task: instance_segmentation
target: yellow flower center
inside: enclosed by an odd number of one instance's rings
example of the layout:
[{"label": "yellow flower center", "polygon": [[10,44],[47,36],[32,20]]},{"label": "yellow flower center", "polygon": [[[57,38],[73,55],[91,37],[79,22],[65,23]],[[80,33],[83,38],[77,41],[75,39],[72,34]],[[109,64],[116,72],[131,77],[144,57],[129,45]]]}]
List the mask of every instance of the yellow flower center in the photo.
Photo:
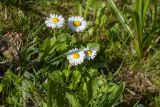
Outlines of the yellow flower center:
[{"label": "yellow flower center", "polygon": [[52,22],[57,23],[59,22],[59,19],[57,18],[52,18],[52,20],[51,18]]},{"label": "yellow flower center", "polygon": [[75,53],[71,55],[74,57],[72,58],[76,59],[80,58],[80,55],[77,53]]},{"label": "yellow flower center", "polygon": [[73,22],[74,26],[76,26],[77,27],[81,25],[81,22],[79,21],[75,21]]},{"label": "yellow flower center", "polygon": [[88,53],[86,54],[90,56],[92,53],[91,49],[90,51],[89,49],[86,53]]}]

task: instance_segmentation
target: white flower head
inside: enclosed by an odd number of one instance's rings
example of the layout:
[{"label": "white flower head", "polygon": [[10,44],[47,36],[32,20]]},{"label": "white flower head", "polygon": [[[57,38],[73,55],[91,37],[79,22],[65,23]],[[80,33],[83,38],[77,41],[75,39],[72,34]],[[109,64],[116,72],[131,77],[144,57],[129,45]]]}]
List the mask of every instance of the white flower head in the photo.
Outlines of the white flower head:
[{"label": "white flower head", "polygon": [[71,30],[77,32],[82,32],[85,28],[86,30],[87,24],[87,22],[82,18],[84,17],[78,16],[72,16],[68,18],[68,25]]},{"label": "white flower head", "polygon": [[96,49],[92,48],[85,48],[84,51],[85,54],[87,59],[94,59],[97,53]]},{"label": "white flower head", "polygon": [[61,28],[64,24],[64,17],[63,19],[62,15],[52,14],[50,14],[50,17],[46,18],[45,23],[47,27],[52,28]]},{"label": "white flower head", "polygon": [[70,64],[74,66],[78,65],[79,64],[83,63],[85,56],[85,55],[84,51],[78,50],[80,49],[74,48],[76,49],[73,49],[68,52],[67,59],[68,59]]}]

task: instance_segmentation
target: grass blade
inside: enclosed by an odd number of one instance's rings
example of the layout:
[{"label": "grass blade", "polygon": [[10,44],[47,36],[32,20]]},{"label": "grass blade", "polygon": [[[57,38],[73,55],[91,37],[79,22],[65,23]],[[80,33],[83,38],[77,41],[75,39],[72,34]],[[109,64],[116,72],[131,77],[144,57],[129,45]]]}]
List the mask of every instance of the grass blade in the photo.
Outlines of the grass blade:
[{"label": "grass blade", "polygon": [[133,34],[129,26],[124,18],[122,14],[118,9],[115,4],[112,0],[108,0],[111,7],[113,9],[117,16],[119,20],[128,32],[129,33],[132,38],[133,36]]}]

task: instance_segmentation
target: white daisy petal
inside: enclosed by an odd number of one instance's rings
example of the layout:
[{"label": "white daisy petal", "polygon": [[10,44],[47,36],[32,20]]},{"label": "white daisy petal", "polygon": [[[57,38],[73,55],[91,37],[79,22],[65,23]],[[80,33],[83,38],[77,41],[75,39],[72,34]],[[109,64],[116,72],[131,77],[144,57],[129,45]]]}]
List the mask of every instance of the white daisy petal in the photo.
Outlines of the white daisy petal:
[{"label": "white daisy petal", "polygon": [[97,51],[93,48],[85,48],[84,51],[86,55],[86,58],[89,59],[94,59],[97,53]]},{"label": "white daisy petal", "polygon": [[68,25],[71,30],[77,32],[81,32],[85,30],[87,26],[87,22],[82,18],[84,17],[78,16],[72,16],[68,18]]},{"label": "white daisy petal", "polygon": [[85,55],[84,51],[80,51],[80,50],[76,48],[74,49],[73,49],[68,52],[67,59],[68,59],[70,64],[74,66],[78,65],[79,64],[83,63],[85,56]]},{"label": "white daisy petal", "polygon": [[47,27],[52,28],[59,28],[63,26],[64,24],[64,17],[63,19],[62,15],[52,14],[51,13],[49,18],[46,18],[45,23]]}]

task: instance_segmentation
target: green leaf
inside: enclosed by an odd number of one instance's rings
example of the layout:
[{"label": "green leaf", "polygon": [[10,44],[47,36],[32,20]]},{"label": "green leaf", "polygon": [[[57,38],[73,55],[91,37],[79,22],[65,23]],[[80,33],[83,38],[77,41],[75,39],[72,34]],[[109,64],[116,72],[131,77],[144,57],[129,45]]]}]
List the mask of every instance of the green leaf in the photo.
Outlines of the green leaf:
[{"label": "green leaf", "polygon": [[59,91],[58,92],[56,95],[56,97],[57,107],[65,107],[65,94],[63,92]]},{"label": "green leaf", "polygon": [[149,6],[150,0],[145,0],[145,2],[143,12],[143,19],[145,22],[146,19],[147,14],[146,16],[147,12]]},{"label": "green leaf", "polygon": [[96,43],[89,43],[88,42],[87,47],[92,48],[99,49],[100,48],[100,44]]},{"label": "green leaf", "polygon": [[132,18],[133,18],[133,21],[135,33],[135,37],[136,41],[132,41],[134,42],[133,45],[135,44],[135,45],[139,44],[137,49],[137,47],[138,46],[134,46],[132,47],[136,47],[136,50],[135,48],[138,57],[141,57],[143,54],[144,49],[143,47],[147,48],[145,47],[147,46],[143,46],[143,43],[145,39],[144,40],[145,36],[144,38],[145,34],[142,32],[144,32],[144,28],[146,20],[146,16],[149,5],[150,0],[144,0],[146,1],[142,0],[136,0],[135,5],[135,9],[133,14],[134,14]]},{"label": "green leaf", "polygon": [[107,15],[102,15],[101,20],[100,27],[101,27],[106,24],[107,17],[105,16]]},{"label": "green leaf", "polygon": [[64,80],[63,79],[62,73],[59,71],[53,71],[49,76],[50,79],[54,80],[54,81],[59,83],[63,83]]},{"label": "green leaf", "polygon": [[116,85],[112,86],[108,91],[107,93],[102,96],[101,101],[99,107],[114,107],[112,106],[116,105],[117,101],[120,99],[121,95],[124,90],[124,86],[126,85],[122,84],[118,86]]},{"label": "green leaf", "polygon": [[73,107],[81,107],[81,105],[75,95],[73,95],[67,92],[66,95],[66,96],[69,101],[69,102],[72,106]]},{"label": "green leaf", "polygon": [[51,39],[47,38],[41,43],[43,44],[41,44],[39,49],[42,51],[46,50],[49,46],[50,48],[50,40]]},{"label": "green leaf", "polygon": [[91,28],[88,30],[89,35],[92,35],[94,30],[95,29]]},{"label": "green leaf", "polygon": [[56,44],[56,50],[58,51],[62,51],[67,50],[68,45],[67,45],[63,43],[58,43],[60,44]]},{"label": "green leaf", "polygon": [[56,41],[55,37],[52,37],[50,40],[50,45],[47,47],[48,49],[47,48],[48,52],[47,54],[51,54],[55,51],[56,47],[55,43],[56,45]]},{"label": "green leaf", "polygon": [[73,71],[72,77],[72,81],[74,84],[78,84],[76,83],[80,82],[81,78],[81,74],[78,70],[74,70],[76,71]]},{"label": "green leaf", "polygon": [[116,41],[115,44],[116,48],[119,48],[117,49],[121,48],[121,43],[118,41]]},{"label": "green leaf", "polygon": [[92,0],[87,0],[86,3],[85,9],[84,12],[84,18],[87,18],[89,8],[92,2]]},{"label": "green leaf", "polygon": [[27,101],[28,97],[28,91],[29,93],[28,84],[27,82],[29,81],[23,80],[22,81],[22,88],[23,86],[22,95],[23,100],[24,98],[23,105],[25,107],[27,106],[25,101]]},{"label": "green leaf", "polygon": [[139,43],[137,39],[135,39],[131,41],[132,45],[131,43],[132,47],[131,48],[133,54],[134,54],[139,57],[140,55]]},{"label": "green leaf", "polygon": [[78,13],[81,17],[83,14],[83,8],[81,4],[79,3],[77,3],[76,8],[77,6]]},{"label": "green leaf", "polygon": [[76,43],[76,37],[73,36],[71,39],[70,45],[72,46],[72,45]]},{"label": "green leaf", "polygon": [[87,91],[89,99],[90,100],[95,98],[97,94],[98,85],[98,81],[97,81],[96,77],[93,77],[88,81],[87,86]]},{"label": "green leaf", "polygon": [[55,45],[56,41],[57,41],[55,37],[51,37],[53,38],[50,38],[50,44],[51,42],[50,47],[53,47]]},{"label": "green leaf", "polygon": [[92,0],[92,3],[90,7],[94,8],[93,9],[93,11],[96,11],[104,6],[101,5],[103,5],[103,1],[101,0]]},{"label": "green leaf", "polygon": [[100,100],[99,105],[98,107],[105,107],[106,104],[106,107],[111,107],[111,105],[109,105],[108,94],[109,93],[105,93],[101,98],[101,102]]},{"label": "green leaf", "polygon": [[38,70],[38,72],[35,71],[35,74],[37,77],[41,74],[46,74],[49,70],[49,66],[45,66],[47,67],[43,67]]},{"label": "green leaf", "polygon": [[65,77],[68,78],[70,73],[70,71],[66,69],[65,68],[62,72]]},{"label": "green leaf", "polygon": [[122,14],[118,9],[113,1],[114,0],[108,0],[109,3],[112,8],[117,16],[119,20],[122,24],[126,30],[127,30],[131,37],[133,37],[133,34],[131,29],[127,23],[127,22]]},{"label": "green leaf", "polygon": [[53,89],[54,91],[55,85],[54,86],[53,81],[49,80],[47,90],[47,107],[52,107],[53,101],[53,94],[52,96],[53,93]]},{"label": "green leaf", "polygon": [[138,36],[139,28],[140,18],[137,12],[133,12],[132,15],[134,28],[136,35],[134,36]]},{"label": "green leaf", "polygon": [[65,42],[69,36],[69,35],[65,33],[61,33],[63,34],[58,35],[58,42]]},{"label": "green leaf", "polygon": [[3,84],[0,84],[0,93],[3,89]]},{"label": "green leaf", "polygon": [[[120,84],[122,85],[115,87],[115,88],[111,93],[111,98],[109,100],[109,105],[115,105],[116,103],[120,98],[122,93],[123,93],[125,85],[124,84]],[[104,107],[105,107],[105,106],[104,105]]]}]

